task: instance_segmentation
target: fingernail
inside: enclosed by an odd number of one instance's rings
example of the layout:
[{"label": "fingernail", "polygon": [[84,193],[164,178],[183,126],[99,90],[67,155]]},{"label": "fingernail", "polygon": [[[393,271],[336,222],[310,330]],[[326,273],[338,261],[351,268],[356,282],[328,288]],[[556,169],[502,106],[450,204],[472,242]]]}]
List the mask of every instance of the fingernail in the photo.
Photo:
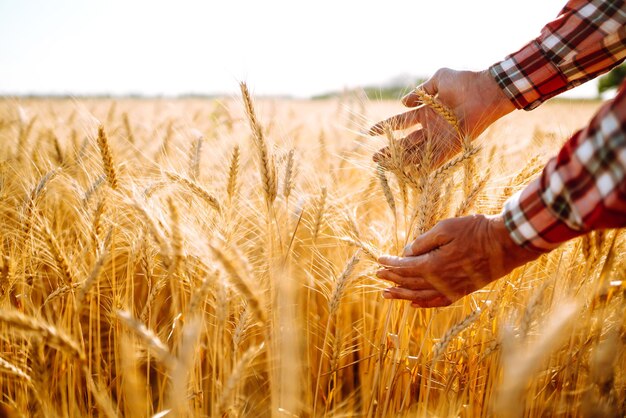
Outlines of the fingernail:
[{"label": "fingernail", "polygon": [[382,293],[382,295],[384,299],[391,299],[392,297],[392,295],[389,289],[384,289]]}]

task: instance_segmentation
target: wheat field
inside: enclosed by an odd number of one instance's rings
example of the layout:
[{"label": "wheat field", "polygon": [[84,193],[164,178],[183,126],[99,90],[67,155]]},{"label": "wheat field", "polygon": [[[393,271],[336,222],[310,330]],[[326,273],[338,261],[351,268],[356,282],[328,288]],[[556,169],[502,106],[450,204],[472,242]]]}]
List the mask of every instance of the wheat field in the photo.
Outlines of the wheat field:
[{"label": "wheat field", "polygon": [[441,169],[424,161],[402,172],[377,168],[370,156],[394,138],[363,136],[368,125],[402,110],[396,102],[367,101],[357,94],[324,101],[256,100],[244,95],[225,100],[85,100],[0,99],[0,415],[48,417],[203,417],[396,417],[479,417],[624,416],[626,412],[626,273],[626,234],[622,231],[596,232],[568,243],[445,309],[415,309],[405,302],[383,300],[380,291],[390,284],[375,278],[379,254],[397,254],[416,234],[451,216],[499,213],[503,202],[537,175],[551,154],[593,114],[599,103],[550,102],[533,112],[517,112],[498,122]]}]

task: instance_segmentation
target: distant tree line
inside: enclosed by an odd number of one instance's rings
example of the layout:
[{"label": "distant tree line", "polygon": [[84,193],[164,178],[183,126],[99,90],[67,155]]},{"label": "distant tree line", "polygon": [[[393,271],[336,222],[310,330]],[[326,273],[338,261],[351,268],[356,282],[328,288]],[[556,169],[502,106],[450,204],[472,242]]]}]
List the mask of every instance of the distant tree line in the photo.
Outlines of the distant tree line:
[{"label": "distant tree line", "polygon": [[626,77],[626,62],[614,68],[607,74],[599,78],[598,85],[598,93],[602,93],[608,90],[613,89],[618,87]]},{"label": "distant tree line", "polygon": [[387,83],[380,85],[369,85],[354,89],[339,91],[333,91],[311,97],[315,100],[320,99],[325,99],[343,96],[347,94],[353,94],[358,91],[358,95],[364,96],[371,100],[398,100],[409,92],[418,85],[424,82],[426,80],[420,77],[398,76]]}]

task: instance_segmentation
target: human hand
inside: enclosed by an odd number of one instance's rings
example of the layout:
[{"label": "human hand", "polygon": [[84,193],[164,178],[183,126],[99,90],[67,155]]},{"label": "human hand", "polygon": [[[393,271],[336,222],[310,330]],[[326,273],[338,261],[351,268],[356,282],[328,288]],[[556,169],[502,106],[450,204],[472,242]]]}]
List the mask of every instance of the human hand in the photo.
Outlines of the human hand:
[{"label": "human hand", "polygon": [[[458,71],[445,68],[439,70],[419,88],[436,97],[439,102],[451,110],[458,121],[459,132],[427,105],[419,107],[422,103],[415,91],[405,96],[401,101],[405,106],[415,108],[409,111],[392,117],[376,124],[368,132],[373,135],[383,134],[386,124],[393,130],[407,129],[419,124],[422,126],[398,141],[404,157],[403,164],[413,164],[418,162],[419,154],[428,138],[436,142],[434,149],[434,165],[438,166],[458,152],[461,148],[461,138],[466,137],[475,138],[496,120],[514,110],[515,106],[506,96],[491,75],[488,70],[478,72],[468,71]],[[374,161],[386,167],[390,154],[389,148],[384,148],[374,155]]]},{"label": "human hand", "polygon": [[510,272],[515,268],[539,257],[540,253],[531,251],[517,245],[511,238],[501,215],[489,217],[475,215],[466,217],[447,219],[440,222],[432,229],[420,236],[405,248],[403,257],[389,256],[380,257],[378,262],[385,267],[377,272],[378,277],[395,283],[399,286],[384,290],[383,296],[388,299],[398,299],[411,300],[414,307],[440,307],[449,305],[462,297],[479,289]]}]

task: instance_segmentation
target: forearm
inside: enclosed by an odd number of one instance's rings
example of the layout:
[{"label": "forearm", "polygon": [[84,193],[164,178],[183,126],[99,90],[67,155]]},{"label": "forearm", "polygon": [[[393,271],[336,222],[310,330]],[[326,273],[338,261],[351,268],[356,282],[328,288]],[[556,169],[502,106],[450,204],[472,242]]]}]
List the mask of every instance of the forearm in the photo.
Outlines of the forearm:
[{"label": "forearm", "polygon": [[624,1],[610,0],[582,1],[570,0],[558,17],[543,28],[540,36],[490,68],[490,72],[503,91],[517,108],[532,109],[538,106],[546,100],[564,91],[577,86],[611,69],[626,58],[626,5]]},{"label": "forearm", "polygon": [[512,239],[519,245],[539,251],[549,251],[565,241],[593,230],[626,226],[626,84],[624,84],[616,98],[602,106],[586,128],[576,133],[563,147],[557,156],[549,161],[540,177],[506,202],[503,214]]}]

